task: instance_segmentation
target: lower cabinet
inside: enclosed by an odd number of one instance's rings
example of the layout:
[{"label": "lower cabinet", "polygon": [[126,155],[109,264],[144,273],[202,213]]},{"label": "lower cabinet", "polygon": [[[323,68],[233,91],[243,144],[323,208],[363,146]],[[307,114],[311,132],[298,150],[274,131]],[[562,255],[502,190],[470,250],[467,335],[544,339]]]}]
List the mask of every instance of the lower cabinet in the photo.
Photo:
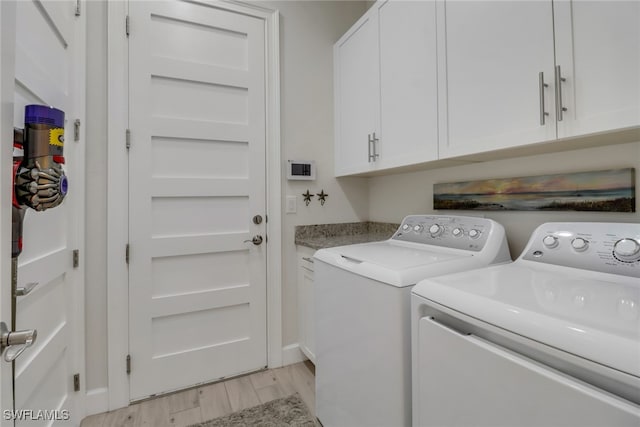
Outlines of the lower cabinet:
[{"label": "lower cabinet", "polygon": [[314,317],[314,269],[313,258],[314,250],[306,247],[299,246],[297,250],[298,262],[298,340],[301,351],[306,355],[309,360],[315,364],[316,360],[315,352]]}]

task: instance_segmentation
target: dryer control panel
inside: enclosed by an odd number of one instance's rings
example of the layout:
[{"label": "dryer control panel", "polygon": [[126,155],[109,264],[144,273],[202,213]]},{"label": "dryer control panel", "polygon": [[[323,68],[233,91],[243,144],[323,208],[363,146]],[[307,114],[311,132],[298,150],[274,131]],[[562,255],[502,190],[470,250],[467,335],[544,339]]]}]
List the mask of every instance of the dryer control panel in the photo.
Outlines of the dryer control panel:
[{"label": "dryer control panel", "polygon": [[426,215],[411,215],[406,217],[392,238],[394,240],[411,242],[478,252],[482,250],[495,232],[494,229],[498,228],[503,229],[500,225],[489,219],[473,217]]},{"label": "dryer control panel", "polygon": [[521,257],[526,260],[608,273],[624,275],[634,277],[640,277],[640,224],[626,223],[545,223],[537,228],[530,239]]}]

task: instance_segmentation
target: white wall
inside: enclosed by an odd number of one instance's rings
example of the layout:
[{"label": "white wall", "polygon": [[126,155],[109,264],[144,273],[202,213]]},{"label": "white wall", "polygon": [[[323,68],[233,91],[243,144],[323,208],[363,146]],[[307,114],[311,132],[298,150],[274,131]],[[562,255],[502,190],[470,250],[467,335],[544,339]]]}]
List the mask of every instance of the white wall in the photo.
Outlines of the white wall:
[{"label": "white wall", "polygon": [[[366,179],[359,178],[333,179],[333,71],[332,44],[365,12],[365,3],[361,1],[255,1],[260,6],[280,10],[281,127],[283,195],[295,195],[298,200],[298,213],[284,216],[282,233],[283,243],[282,263],[283,267],[283,345],[297,343],[297,324],[296,259],[294,242],[294,226],[300,224],[346,222],[366,220],[368,213],[368,191]],[[89,33],[87,44],[88,65],[87,80],[87,183],[86,206],[87,211],[86,246],[86,388],[91,393],[107,387],[106,232],[106,139],[106,41],[106,1],[93,1],[86,4]],[[287,159],[317,161],[318,175],[315,182],[286,182],[284,167]],[[302,194],[307,188],[315,194],[322,189],[329,195],[326,205],[321,207],[316,199],[308,208],[302,201]]]},{"label": "white wall", "polygon": [[[433,209],[433,183],[464,181],[479,179],[500,178],[611,169],[632,167],[636,168],[636,189],[640,193],[640,142],[625,144],[534,156],[492,161],[440,169],[371,178],[369,188],[369,218],[373,221],[400,222],[404,215],[436,212]],[[497,212],[475,211],[437,211],[457,214],[483,215],[499,222],[505,227],[509,241],[512,257],[517,257],[524,248],[532,231],[543,222],[557,221],[630,222],[640,222],[640,206],[636,196],[636,213],[556,212]]]},{"label": "white wall", "polygon": [[[284,346],[297,342],[297,280],[294,229],[296,225],[361,221],[366,220],[368,215],[368,195],[367,180],[362,178],[349,178],[337,180],[333,177],[333,45],[366,10],[364,1],[257,1],[260,6],[280,10],[281,122],[281,140],[283,188],[283,227],[282,238],[283,256],[282,313]],[[284,166],[287,160],[316,160],[318,178],[314,181],[287,181]],[[314,194],[323,190],[330,195],[322,207],[315,197],[310,206],[305,206],[301,195],[308,189]],[[297,214],[284,214],[286,195],[297,196]]]},{"label": "white wall", "polygon": [[[432,212],[432,186],[435,182],[518,176],[612,168],[634,167],[640,172],[640,143],[629,144],[497,161],[419,172],[372,178],[333,178],[333,43],[366,11],[366,1],[256,1],[261,6],[280,10],[281,128],[283,192],[283,258],[283,342],[284,346],[297,342],[296,261],[293,230],[296,225],[370,220],[398,223],[405,214]],[[86,379],[87,391],[107,387],[106,335],[106,165],[106,2],[87,2],[89,36],[87,41],[88,69],[87,145],[86,314]],[[512,253],[516,255],[522,250],[532,230],[541,222],[566,220],[595,221],[640,221],[639,214],[540,212],[476,212],[504,223],[509,235]],[[316,160],[318,169],[317,181],[286,181],[284,167],[287,159]],[[324,207],[315,199],[308,207],[303,204],[301,194],[307,189],[316,194],[322,189],[330,195]],[[297,196],[297,214],[285,214],[285,195]]]}]

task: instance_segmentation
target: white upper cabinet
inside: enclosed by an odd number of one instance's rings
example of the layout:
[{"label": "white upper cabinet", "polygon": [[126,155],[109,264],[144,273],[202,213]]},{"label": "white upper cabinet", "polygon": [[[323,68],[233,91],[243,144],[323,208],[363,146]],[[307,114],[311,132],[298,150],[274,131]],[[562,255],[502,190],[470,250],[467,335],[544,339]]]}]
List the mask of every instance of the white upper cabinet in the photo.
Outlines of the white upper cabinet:
[{"label": "white upper cabinet", "polygon": [[380,130],[378,146],[378,168],[388,168],[435,160],[438,158],[436,37],[435,24],[435,1],[388,1],[379,5],[379,29],[380,73]]},{"label": "white upper cabinet", "polygon": [[640,1],[554,1],[556,49],[556,63],[565,79],[561,84],[562,104],[564,108],[562,120],[558,122],[558,137],[562,138],[640,125]]},{"label": "white upper cabinet", "polygon": [[556,132],[553,92],[554,64],[553,10],[551,1],[439,1],[437,5],[439,24],[438,62],[440,67],[439,82],[442,94],[439,99],[440,127],[440,157],[450,157],[527,144],[555,138]]},{"label": "white upper cabinet", "polygon": [[608,131],[640,125],[640,2],[615,0],[577,1],[562,0],[518,1],[457,1],[439,0],[437,4],[439,41],[438,52],[440,96],[439,101],[439,127],[440,158],[452,157]]},{"label": "white upper cabinet", "polygon": [[373,156],[373,133],[379,133],[379,110],[378,106],[379,90],[377,12],[370,10],[334,45],[335,135],[335,172],[336,176],[368,171],[373,168],[374,163],[369,155]]},{"label": "white upper cabinet", "polygon": [[336,43],[334,49],[335,71],[335,175],[339,176],[367,172],[429,161],[438,159],[437,128],[437,84],[435,14],[435,1],[379,1]]},{"label": "white upper cabinet", "polygon": [[537,150],[554,151],[571,144],[575,149],[583,141],[591,143],[617,143],[622,132],[631,140],[640,127],[640,0],[391,0],[376,2],[366,13],[335,45],[335,176],[368,173],[464,156],[473,161],[475,155],[503,150],[501,155],[517,155],[536,146]]}]

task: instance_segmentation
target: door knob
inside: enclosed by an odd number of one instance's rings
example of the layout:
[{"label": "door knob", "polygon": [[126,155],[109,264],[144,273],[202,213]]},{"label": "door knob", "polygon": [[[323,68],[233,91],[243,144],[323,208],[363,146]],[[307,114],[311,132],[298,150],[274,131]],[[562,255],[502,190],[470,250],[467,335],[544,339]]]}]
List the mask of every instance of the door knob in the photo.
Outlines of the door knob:
[{"label": "door knob", "polygon": [[9,331],[5,323],[0,321],[0,350],[3,354],[4,360],[7,362],[12,362],[19,356],[29,347],[35,343],[37,336],[37,330],[33,329],[29,330],[15,331]]},{"label": "door knob", "polygon": [[244,243],[251,242],[255,245],[260,245],[263,241],[263,239],[261,235],[255,235],[252,239],[246,240],[245,239]]}]

